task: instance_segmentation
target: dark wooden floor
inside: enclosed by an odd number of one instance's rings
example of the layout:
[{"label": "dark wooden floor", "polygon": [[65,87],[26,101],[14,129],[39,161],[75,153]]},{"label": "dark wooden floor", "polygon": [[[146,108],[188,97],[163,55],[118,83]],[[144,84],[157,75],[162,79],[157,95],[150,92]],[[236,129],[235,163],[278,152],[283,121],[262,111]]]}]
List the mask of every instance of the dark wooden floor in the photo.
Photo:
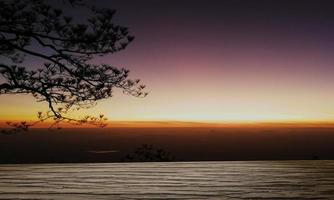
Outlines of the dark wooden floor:
[{"label": "dark wooden floor", "polygon": [[60,164],[0,165],[0,199],[334,199],[334,161],[256,161],[194,162],[164,163],[125,163],[103,164]]}]

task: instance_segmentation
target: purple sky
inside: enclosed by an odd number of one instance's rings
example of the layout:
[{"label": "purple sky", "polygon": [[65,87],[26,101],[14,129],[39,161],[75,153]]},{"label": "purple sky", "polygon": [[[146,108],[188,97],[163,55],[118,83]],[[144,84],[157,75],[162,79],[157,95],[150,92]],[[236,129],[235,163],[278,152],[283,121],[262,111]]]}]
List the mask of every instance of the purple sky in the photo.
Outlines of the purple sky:
[{"label": "purple sky", "polygon": [[[328,121],[334,118],[334,78],[334,50],[334,3],[330,1],[264,0],[260,1],[236,0],[163,0],[115,0],[105,1],[95,1],[97,7],[115,8],[117,12],[115,18],[117,23],[129,27],[130,31],[137,39],[124,51],[96,59],[95,62],[103,62],[130,69],[132,78],[140,78],[148,87],[150,95],[143,100],[117,94],[114,99],[102,102],[91,112],[104,112],[112,120],[175,120],[198,121],[286,121],[313,120]],[[8,103],[11,99],[2,97],[0,102]],[[78,15],[85,15],[79,12],[72,12]],[[30,115],[19,113],[14,115]],[[12,117],[7,115],[0,118]],[[34,111],[28,110],[33,115]]]}]

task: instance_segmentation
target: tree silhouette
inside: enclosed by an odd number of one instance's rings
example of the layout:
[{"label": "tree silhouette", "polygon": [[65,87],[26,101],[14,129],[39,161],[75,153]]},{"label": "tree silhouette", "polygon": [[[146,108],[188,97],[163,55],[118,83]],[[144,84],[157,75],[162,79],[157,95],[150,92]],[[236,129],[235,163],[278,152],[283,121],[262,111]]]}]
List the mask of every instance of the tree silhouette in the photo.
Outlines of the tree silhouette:
[{"label": "tree silhouette", "polygon": [[163,162],[174,161],[175,159],[175,157],[171,155],[171,153],[161,148],[156,148],[152,145],[144,144],[134,150],[134,152],[127,154],[123,159],[123,161],[128,162]]},{"label": "tree silhouette", "polygon": [[[9,0],[0,2],[0,90],[0,94],[31,94],[40,102],[47,102],[49,111],[42,113],[38,113],[39,120],[53,119],[58,123],[62,121],[81,123],[95,123],[106,120],[104,116],[94,117],[86,116],[82,119],[68,118],[66,114],[71,111],[94,106],[98,100],[112,97],[114,88],[119,88],[126,94],[142,98],[148,94],[142,91],[146,86],[139,84],[139,80],[132,80],[128,78],[129,70],[122,68],[120,69],[108,64],[92,64],[91,60],[96,56],[101,56],[123,50],[135,38],[128,33],[128,28],[113,23],[114,10],[108,9],[99,9],[85,5],[79,0],[72,0],[64,1],[61,9],[52,7],[42,0]],[[72,9],[88,9],[90,14],[85,20],[72,18],[63,11],[66,6]],[[43,61],[43,65],[31,67],[24,63],[28,56]],[[25,129],[32,125],[25,122],[18,124],[9,123],[9,125]]]}]

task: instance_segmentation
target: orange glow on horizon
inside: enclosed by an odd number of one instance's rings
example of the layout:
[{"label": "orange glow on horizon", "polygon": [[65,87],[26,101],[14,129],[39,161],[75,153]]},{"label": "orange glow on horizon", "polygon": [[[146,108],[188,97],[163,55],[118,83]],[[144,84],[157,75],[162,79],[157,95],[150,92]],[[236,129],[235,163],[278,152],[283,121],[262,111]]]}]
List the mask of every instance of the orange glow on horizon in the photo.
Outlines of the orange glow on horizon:
[{"label": "orange glow on horizon", "polygon": [[[280,108],[280,101],[274,106],[271,101],[256,103],[233,101],[218,102],[211,99],[202,98],[202,102],[198,100],[187,102],[187,97],[180,95],[169,99],[169,104],[163,105],[166,103],[159,94],[155,94],[148,98],[140,99],[118,94],[112,99],[99,102],[97,106],[87,110],[83,110],[71,114],[72,117],[79,118],[85,115],[89,115],[96,116],[102,113],[108,118],[110,126],[123,127],[180,127],[184,126],[188,127],[233,125],[268,124],[296,124],[300,125],[305,124],[327,125],[334,122],[332,113],[331,104],[316,104],[312,107],[305,104],[300,104],[295,107],[284,107]],[[36,115],[38,111],[43,111],[47,110],[47,105],[43,103],[39,103],[29,96],[19,95],[7,96],[0,97],[0,99],[3,103],[1,105],[0,120],[3,127],[5,121],[33,121],[37,119]],[[46,127],[46,125],[38,125],[42,127]],[[66,127],[69,125],[62,125]]]},{"label": "orange glow on horizon", "polygon": [[[328,121],[320,121],[316,122],[314,121],[284,122],[252,122],[248,121],[240,122],[205,122],[177,121],[108,121],[106,128],[184,128],[233,128],[248,128],[246,127],[255,128],[310,128],[334,128],[334,122]],[[97,126],[86,124],[81,125],[77,125],[62,123],[60,125],[61,128],[98,128]],[[47,122],[39,123],[31,128],[49,128],[52,123],[49,121]],[[0,120],[0,128],[11,128],[7,125],[7,121]],[[13,123],[19,123],[23,121],[14,120],[12,121],[8,120]],[[25,121],[29,124],[33,123],[35,121],[30,120]]]}]

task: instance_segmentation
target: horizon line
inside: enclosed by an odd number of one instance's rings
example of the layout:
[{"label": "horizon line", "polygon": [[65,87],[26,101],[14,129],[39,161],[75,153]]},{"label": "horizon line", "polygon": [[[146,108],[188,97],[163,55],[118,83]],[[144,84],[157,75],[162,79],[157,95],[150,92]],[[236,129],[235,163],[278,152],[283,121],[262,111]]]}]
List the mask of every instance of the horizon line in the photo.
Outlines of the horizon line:
[{"label": "horizon line", "polygon": [[[242,127],[317,127],[322,128],[320,127],[334,128],[334,121],[308,121],[304,120],[298,121],[196,121],[174,120],[109,120],[105,123],[107,124],[106,128],[110,128],[127,127],[132,128],[141,127],[145,128],[154,127],[162,127],[160,128],[169,127],[192,127],[196,128],[205,127]],[[11,128],[6,123],[8,122],[19,123],[24,121],[28,123],[34,122],[34,120],[0,120],[0,128]],[[62,123],[60,127],[69,128],[99,128],[95,126],[87,124],[80,125],[76,125],[72,124]],[[46,128],[52,124],[51,122],[42,122],[30,128]]]}]

